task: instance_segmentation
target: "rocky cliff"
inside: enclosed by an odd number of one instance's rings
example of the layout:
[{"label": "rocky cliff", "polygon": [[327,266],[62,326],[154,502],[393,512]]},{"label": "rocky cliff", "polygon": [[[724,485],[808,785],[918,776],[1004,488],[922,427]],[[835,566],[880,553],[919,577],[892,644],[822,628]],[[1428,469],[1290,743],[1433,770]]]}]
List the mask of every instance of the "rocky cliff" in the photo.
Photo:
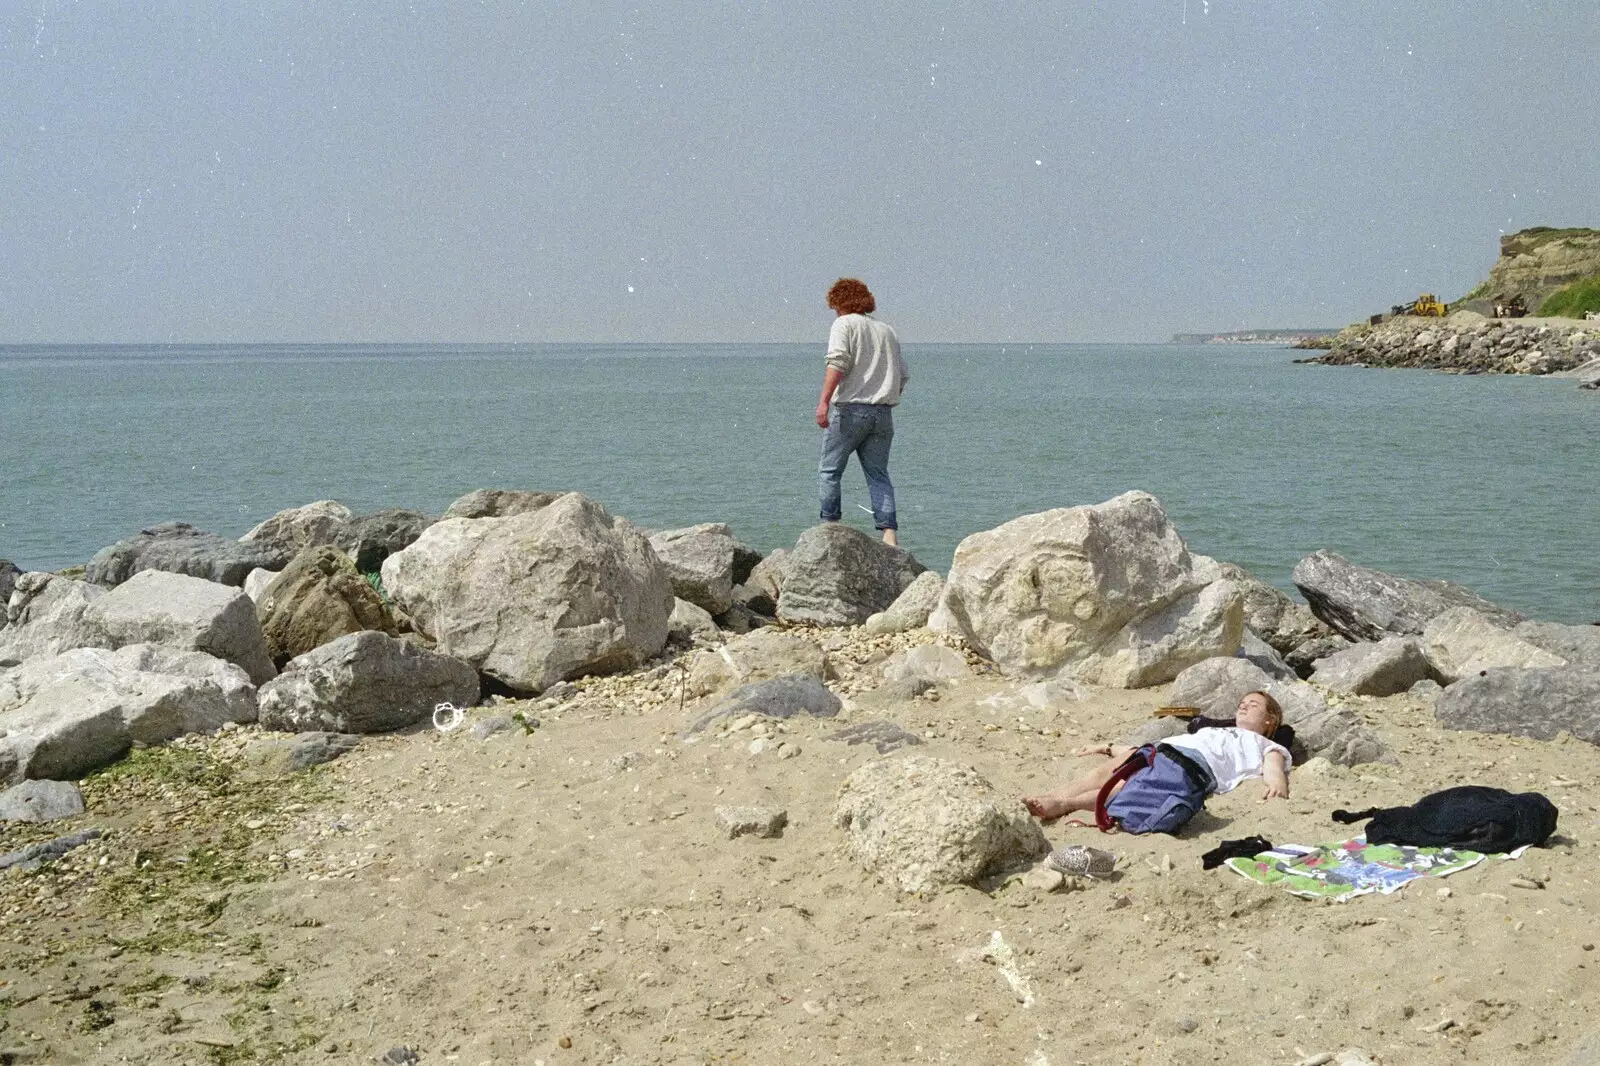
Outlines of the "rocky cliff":
[{"label": "rocky cliff", "polygon": [[1521,295],[1530,313],[1537,314],[1546,299],[1568,285],[1600,275],[1600,229],[1536,227],[1500,237],[1500,256],[1486,280],[1451,308],[1488,312],[1493,302]]}]

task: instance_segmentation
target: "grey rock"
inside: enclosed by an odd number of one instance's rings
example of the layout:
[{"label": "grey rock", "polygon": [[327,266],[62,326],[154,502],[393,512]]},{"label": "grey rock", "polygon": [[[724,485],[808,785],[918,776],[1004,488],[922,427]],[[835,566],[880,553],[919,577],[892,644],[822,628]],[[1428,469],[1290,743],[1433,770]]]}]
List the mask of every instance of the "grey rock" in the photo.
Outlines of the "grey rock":
[{"label": "grey rock", "polygon": [[401,1045],[390,1048],[382,1057],[380,1061],[381,1066],[418,1066],[420,1059],[417,1053],[408,1046]]},{"label": "grey rock", "polygon": [[735,542],[728,525],[708,523],[690,527],[659,532],[650,537],[651,546],[667,571],[676,597],[697,605],[713,615],[727,611],[733,605],[732,595]]},{"label": "grey rock", "polygon": [[852,746],[865,743],[872,745],[878,754],[883,755],[905,747],[921,745],[925,742],[922,737],[907,731],[894,722],[880,719],[863,722],[849,727],[826,737],[832,741],[840,741]]},{"label": "grey rock", "polygon": [[689,666],[686,694],[689,698],[698,698],[732,686],[799,673],[808,674],[820,680],[826,675],[827,655],[816,643],[797,634],[774,629],[760,629],[730,640],[723,647],[697,652]]},{"label": "grey rock", "polygon": [[1426,704],[1434,703],[1443,690],[1443,686],[1431,678],[1427,678],[1419,681],[1407,691],[1407,695]]},{"label": "grey rock", "polygon": [[1573,1048],[1569,1056],[1563,1060],[1562,1066],[1600,1066],[1600,1029],[1595,1029],[1585,1034]]},{"label": "grey rock", "polygon": [[1443,725],[1454,729],[1527,736],[1542,740],[1553,739],[1562,729],[1589,743],[1600,743],[1600,670],[1572,667],[1488,669],[1484,674],[1467,677],[1445,688],[1435,703],[1435,716]]},{"label": "grey rock", "polygon": [[479,489],[458,498],[445,511],[441,519],[460,518],[503,518],[535,512],[549,505],[566,493],[502,489]]},{"label": "grey rock", "polygon": [[886,682],[873,690],[873,694],[881,699],[902,702],[909,701],[937,688],[936,682],[927,678],[915,676],[907,676]]},{"label": "grey rock", "polygon": [[1452,607],[1469,607],[1489,617],[1495,624],[1508,627],[1522,621],[1522,616],[1484,600],[1471,590],[1448,581],[1407,579],[1355,564],[1336,553],[1324,549],[1299,561],[1291,576],[1315,615],[1351,641],[1376,641],[1390,635],[1421,636],[1429,621]]},{"label": "grey rock", "polygon": [[788,821],[788,813],[784,808],[751,806],[747,807],[731,806],[716,806],[715,811],[717,826],[731,839],[747,835],[765,838],[780,837]]},{"label": "grey rock", "polygon": [[1219,562],[1223,576],[1234,582],[1243,596],[1246,626],[1282,655],[1309,640],[1328,635],[1333,631],[1313,615],[1308,607],[1293,600],[1282,591],[1264,582],[1244,568],[1230,562]]},{"label": "grey rock", "polygon": [[1318,755],[1342,766],[1368,762],[1395,762],[1395,756],[1376,733],[1349,711],[1329,707],[1323,697],[1307,683],[1274,680],[1249,661],[1232,657],[1217,657],[1188,668],[1174,680],[1167,698],[1172,705],[1198,707],[1208,717],[1233,718],[1239,699],[1249,691],[1265,691],[1279,703],[1284,713],[1284,722],[1296,731],[1296,743],[1292,753],[1297,763]]},{"label": "grey rock", "polygon": [[248,776],[258,779],[280,778],[333,761],[359,746],[361,737],[351,734],[318,731],[301,733],[292,738],[258,740],[249,745],[240,756]]},{"label": "grey rock", "polygon": [[267,728],[293,732],[320,730],[361,734],[393,731],[427,720],[438,703],[447,702],[462,708],[476,704],[479,694],[478,674],[470,665],[448,656],[427,652],[378,632],[368,631],[347,635],[292,660],[279,676],[260,691],[260,722]]},{"label": "grey rock", "polygon": [[114,649],[135,644],[153,644],[180,649],[199,651],[242,667],[256,685],[276,676],[254,603],[238,588],[173,572],[148,570],[137,573],[86,607],[81,618],[83,645]]},{"label": "grey rock", "polygon": [[870,761],[851,774],[841,787],[834,814],[835,824],[846,832],[850,856],[862,867],[906,892],[922,892],[948,885],[974,882],[982,877],[1031,860],[1049,851],[1048,841],[1018,800],[1001,794],[973,768],[945,760],[915,754]]},{"label": "grey rock", "polygon": [[885,679],[891,682],[917,677],[935,683],[968,679],[973,674],[962,654],[941,644],[926,644],[903,650],[892,655],[879,669]]},{"label": "grey rock", "polygon": [[1517,625],[1512,631],[1513,635],[1532,645],[1564,660],[1570,665],[1600,669],[1600,625],[1569,625],[1538,621],[1527,621]]},{"label": "grey rock", "polygon": [[119,649],[77,648],[55,656],[34,657],[0,675],[0,781],[14,782],[26,778],[76,779],[121,757],[134,743],[159,744],[186,733],[214,731],[225,723],[256,720],[256,691],[241,668],[203,653],[152,645],[133,645]]},{"label": "grey rock", "polygon": [[78,847],[100,837],[102,832],[97,829],[86,829],[73,834],[30,845],[22,849],[0,856],[0,871],[14,868],[23,871],[35,870],[48,862],[53,862]]},{"label": "grey rock", "polygon": [[357,569],[352,559],[331,544],[311,546],[296,555],[256,602],[256,612],[271,660],[280,668],[290,660],[347,634],[371,629],[397,635],[395,623],[377,590]]},{"label": "grey rock", "polygon": [[943,595],[944,581],[935,571],[925,571],[916,578],[886,610],[874,614],[865,621],[866,632],[876,634],[900,633],[925,626]]},{"label": "grey rock", "polygon": [[539,692],[561,680],[592,674],[632,669],[660,651],[666,642],[673,598],[670,580],[645,538],[628,521],[612,518],[599,504],[571,492],[537,510],[504,518],[446,519],[430,527],[416,543],[383,562],[382,579],[390,598],[443,653],[464,660],[515,691]]},{"label": "grey rock", "polygon": [[517,725],[511,715],[497,715],[475,722],[471,730],[472,736],[479,741],[485,741],[498,734],[511,731]]},{"label": "grey rock", "polygon": [[197,529],[188,523],[170,522],[150,527],[132,537],[98,551],[86,566],[85,578],[92,583],[108,587],[121,584],[140,572],[154,570],[176,573],[241,588],[250,571],[257,568],[282,569],[293,553],[274,545],[236,541]]},{"label": "grey rock", "polygon": [[787,560],[778,606],[779,619],[828,626],[860,625],[874,613],[887,609],[925,568],[910,553],[887,545],[841,522],[822,523],[803,532]]},{"label": "grey rock", "polygon": [[239,538],[240,542],[272,548],[291,557],[308,547],[333,543],[334,537],[354,515],[349,508],[337,501],[321,500],[299,507],[281,511],[254,527]]},{"label": "grey rock", "polygon": [[1131,491],[1099,505],[1065,508],[1019,517],[995,529],[971,535],[958,546],[940,606],[929,620],[929,629],[963,638],[972,649],[1014,674],[1039,677],[1061,676],[1095,684],[1131,688],[1164,683],[1197,661],[1238,651],[1244,630],[1242,596],[1213,559],[1191,554],[1154,496]]},{"label": "grey rock", "polygon": [[26,572],[16,579],[8,610],[9,625],[0,631],[0,667],[14,665],[32,657],[54,655],[87,644],[82,618],[90,604],[106,594],[104,588],[50,573]]},{"label": "grey rock", "polygon": [[713,617],[701,607],[682,599],[675,598],[673,609],[668,621],[669,640],[686,645],[698,643],[714,645],[722,643],[722,633]]},{"label": "grey rock", "polygon": [[1386,696],[1409,690],[1416,684],[1432,675],[1432,668],[1419,640],[1413,637],[1387,637],[1375,643],[1358,644],[1317,661],[1311,680],[1334,691],[1355,695]]},{"label": "grey rock", "polygon": [[1275,647],[1265,641],[1247,626],[1242,637],[1240,650],[1237,654],[1255,664],[1270,676],[1279,680],[1295,680],[1299,675],[1282,656]]},{"label": "grey rock", "polygon": [[390,508],[371,513],[352,517],[336,533],[331,543],[349,556],[361,574],[380,573],[383,562],[391,555],[407,548],[417,541],[425,530],[438,521],[428,514],[400,508]]},{"label": "grey rock", "polygon": [[40,823],[70,818],[84,813],[85,807],[83,796],[77,785],[70,782],[49,780],[27,780],[0,793],[0,821]]},{"label": "grey rock", "polygon": [[685,735],[697,734],[719,719],[734,718],[750,713],[781,719],[804,715],[815,717],[834,717],[842,707],[841,701],[816,677],[809,674],[794,674],[744,685],[735,690],[725,699],[698,717],[688,728]]},{"label": "grey rock", "polygon": [[1321,660],[1353,646],[1352,642],[1337,634],[1330,635],[1309,640],[1287,653],[1284,658],[1287,665],[1302,679],[1309,678],[1314,671],[1316,663]]},{"label": "grey rock", "polygon": [[1423,645],[1436,677],[1447,685],[1462,677],[1501,667],[1551,667],[1568,665],[1567,660],[1537,647],[1497,624],[1489,617],[1470,608],[1452,608],[1431,619],[1423,633]]}]

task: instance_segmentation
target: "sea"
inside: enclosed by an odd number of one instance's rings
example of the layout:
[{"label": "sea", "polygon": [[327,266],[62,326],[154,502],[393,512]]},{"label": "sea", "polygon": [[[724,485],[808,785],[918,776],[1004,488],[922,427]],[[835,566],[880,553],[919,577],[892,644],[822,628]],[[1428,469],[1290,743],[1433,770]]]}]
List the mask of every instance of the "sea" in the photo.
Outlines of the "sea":
[{"label": "sea", "polygon": [[[479,487],[579,490],[650,530],[719,520],[762,551],[790,545],[815,520],[819,434],[812,420],[823,368],[821,344],[344,344],[0,346],[0,555],[27,569],[62,569],[151,524],[177,519],[234,538],[280,509],[332,498],[359,512],[397,506],[439,513],[457,496]],[[1136,488],[1156,494],[1192,550],[1237,563],[1289,592],[1294,563],[1320,548],[1401,576],[1454,580],[1531,617],[1580,624],[1600,619],[1600,514],[1596,491],[1600,395],[1551,379],[1297,365],[1294,350],[1248,345],[1006,344],[907,345],[911,379],[898,412],[891,462],[904,546],[942,573],[962,538],[1026,513],[1099,502]],[[846,520],[870,531],[865,484],[853,463],[845,481]]]}]

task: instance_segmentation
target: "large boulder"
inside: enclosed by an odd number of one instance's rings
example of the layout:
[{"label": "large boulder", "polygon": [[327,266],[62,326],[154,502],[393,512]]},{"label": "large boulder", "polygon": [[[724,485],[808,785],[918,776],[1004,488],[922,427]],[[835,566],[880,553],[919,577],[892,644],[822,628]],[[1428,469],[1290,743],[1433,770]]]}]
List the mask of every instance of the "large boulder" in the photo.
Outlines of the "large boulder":
[{"label": "large boulder", "polygon": [[335,534],[330,542],[353,559],[356,568],[363,574],[379,572],[383,562],[391,555],[410,546],[436,521],[432,516],[403,508],[390,508],[368,514],[353,516]]},{"label": "large boulder", "polygon": [[1567,661],[1571,665],[1600,669],[1600,625],[1574,625],[1537,621],[1527,621],[1517,625],[1512,631],[1515,636],[1549,653]]},{"label": "large boulder", "polygon": [[354,515],[347,506],[332,500],[321,500],[299,507],[281,511],[254,527],[239,538],[241,542],[271,547],[291,557],[308,547],[333,543],[335,536]]},{"label": "large boulder", "polygon": [[1376,641],[1390,635],[1421,636],[1430,620],[1454,607],[1469,607],[1484,614],[1498,625],[1513,626],[1523,617],[1486,601],[1467,588],[1447,581],[1408,579],[1358,565],[1331,551],[1321,550],[1301,560],[1294,569],[1291,578],[1304,596],[1314,614],[1350,641]]},{"label": "large boulder", "polygon": [[1436,718],[1445,726],[1454,729],[1527,736],[1542,740],[1553,739],[1562,729],[1587,742],[1600,743],[1600,669],[1573,667],[1549,667],[1541,668],[1498,668],[1465,678],[1445,688],[1434,704]]},{"label": "large boulder", "polygon": [[865,623],[866,632],[874,634],[886,634],[903,632],[925,626],[943,595],[944,581],[936,571],[925,571],[917,577],[888,608],[869,617]]},{"label": "large boulder", "polygon": [[85,580],[104,586],[117,586],[141,571],[154,570],[182,574],[240,588],[250,571],[256,568],[281,569],[293,554],[288,549],[265,543],[241,542],[200,530],[186,523],[168,522],[145,529],[136,535],[97,552],[86,566]]},{"label": "large boulder", "polygon": [[925,568],[909,553],[886,544],[842,522],[824,522],[803,532],[786,561],[778,608],[779,619],[828,626],[859,625],[874,613],[887,609]]},{"label": "large boulder", "polygon": [[15,665],[31,657],[55,654],[90,643],[85,637],[82,618],[89,605],[106,594],[105,588],[55,574],[42,572],[25,572],[16,579],[8,610],[8,625],[0,631],[0,667]]},{"label": "large boulder", "polygon": [[262,596],[266,590],[279,575],[283,571],[275,571],[258,568],[248,574],[243,587],[244,592],[254,602],[259,603]]},{"label": "large boulder", "polygon": [[303,549],[257,600],[256,610],[272,662],[279,668],[293,658],[347,634],[370,629],[396,635],[394,622],[380,596],[347,555],[331,545],[326,544]]},{"label": "large boulder", "polygon": [[674,599],[671,583],[644,536],[627,521],[613,518],[597,503],[572,492],[537,510],[504,518],[446,519],[429,528],[415,544],[384,561],[381,578],[390,597],[442,653],[465,661],[514,690],[536,692],[566,678],[634,668],[664,647]]},{"label": "large boulder", "polygon": [[858,864],[906,892],[922,892],[948,885],[968,883],[1033,859],[1049,850],[1048,840],[1018,800],[998,793],[974,768],[920,754],[872,761],[857,769],[842,785],[834,814],[835,824],[846,832],[850,855]]},{"label": "large boulder", "polygon": [[1331,628],[1315,617],[1307,606],[1296,602],[1283,592],[1261,580],[1245,568],[1229,562],[1219,562],[1222,574],[1238,587],[1243,597],[1246,625],[1281,654],[1286,654],[1308,640],[1332,633]]},{"label": "large boulder", "polygon": [[1295,680],[1299,674],[1274,647],[1266,642],[1247,625],[1241,640],[1241,646],[1236,655],[1252,662],[1275,679],[1282,680]]},{"label": "large boulder", "polygon": [[1484,670],[1503,667],[1552,667],[1568,665],[1567,660],[1549,652],[1496,625],[1488,616],[1470,608],[1460,607],[1445,611],[1431,619],[1423,633],[1424,649],[1441,682],[1448,685],[1460,678],[1470,676]]},{"label": "large boulder", "polygon": [[213,731],[228,722],[250,722],[257,716],[256,691],[243,669],[203,653],[150,645],[133,645],[114,650],[81,647],[56,656],[39,656],[0,674],[0,782],[11,783],[27,778],[76,779],[123,756],[135,742],[158,744],[187,733]]},{"label": "large boulder", "polygon": [[276,675],[253,601],[238,588],[171,572],[143,570],[90,604],[82,615],[82,645],[114,649],[133,644],[153,644],[184,650],[199,651],[242,667],[255,685],[263,683]]},{"label": "large boulder", "polygon": [[720,648],[698,652],[690,663],[686,685],[686,696],[697,698],[731,686],[796,674],[807,674],[820,680],[826,675],[827,655],[818,644],[795,633],[774,629],[762,628],[732,639]]},{"label": "large boulder", "polygon": [[722,614],[732,606],[733,573],[736,543],[728,526],[720,523],[704,523],[696,526],[659,532],[650,537],[650,545],[668,572],[675,596],[701,607],[712,615]]},{"label": "large boulder", "polygon": [[1334,691],[1353,695],[1386,696],[1407,691],[1418,682],[1432,676],[1433,670],[1419,640],[1413,637],[1389,637],[1377,642],[1357,644],[1318,661],[1310,680]]},{"label": "large boulder", "polygon": [[1330,708],[1320,693],[1306,682],[1275,680],[1245,658],[1217,657],[1188,668],[1175,679],[1166,698],[1171,705],[1198,707],[1208,717],[1232,719],[1242,696],[1251,691],[1265,691],[1283,708],[1284,722],[1295,730],[1296,744],[1292,753],[1298,763],[1317,755],[1342,765],[1396,760],[1385,743],[1355,715],[1347,710]]},{"label": "large boulder", "polygon": [[347,635],[292,660],[275,680],[262,687],[259,698],[261,724],[267,728],[290,732],[324,731],[351,734],[378,733],[404,728],[426,720],[441,702],[465,708],[478,702],[479,678],[472,666],[454,658],[429,652],[380,632],[366,631]]},{"label": "large boulder", "polygon": [[443,518],[503,518],[539,511],[566,493],[503,489],[479,489],[468,493],[454,501],[444,512]]},{"label": "large boulder", "polygon": [[1212,559],[1191,555],[1154,496],[1131,491],[1100,505],[1059,509],[1021,517],[994,529],[967,537],[957,549],[940,606],[929,620],[930,629],[964,638],[973,648],[1015,675],[1066,676],[1114,687],[1135,688],[1167,682],[1188,666],[1217,655],[1231,655],[1240,647],[1244,628],[1242,599]]}]

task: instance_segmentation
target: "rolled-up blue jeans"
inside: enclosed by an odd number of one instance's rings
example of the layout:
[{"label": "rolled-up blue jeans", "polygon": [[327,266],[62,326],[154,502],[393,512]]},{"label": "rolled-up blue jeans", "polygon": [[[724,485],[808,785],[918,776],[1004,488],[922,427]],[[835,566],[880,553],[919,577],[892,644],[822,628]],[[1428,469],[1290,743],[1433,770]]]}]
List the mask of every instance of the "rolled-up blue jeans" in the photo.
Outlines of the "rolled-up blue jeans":
[{"label": "rolled-up blue jeans", "polygon": [[842,403],[834,406],[830,424],[824,434],[819,472],[820,517],[825,521],[838,521],[841,517],[841,478],[851,453],[857,456],[866,479],[876,528],[880,530],[896,530],[897,524],[894,490],[888,474],[887,465],[894,431],[891,405]]}]

